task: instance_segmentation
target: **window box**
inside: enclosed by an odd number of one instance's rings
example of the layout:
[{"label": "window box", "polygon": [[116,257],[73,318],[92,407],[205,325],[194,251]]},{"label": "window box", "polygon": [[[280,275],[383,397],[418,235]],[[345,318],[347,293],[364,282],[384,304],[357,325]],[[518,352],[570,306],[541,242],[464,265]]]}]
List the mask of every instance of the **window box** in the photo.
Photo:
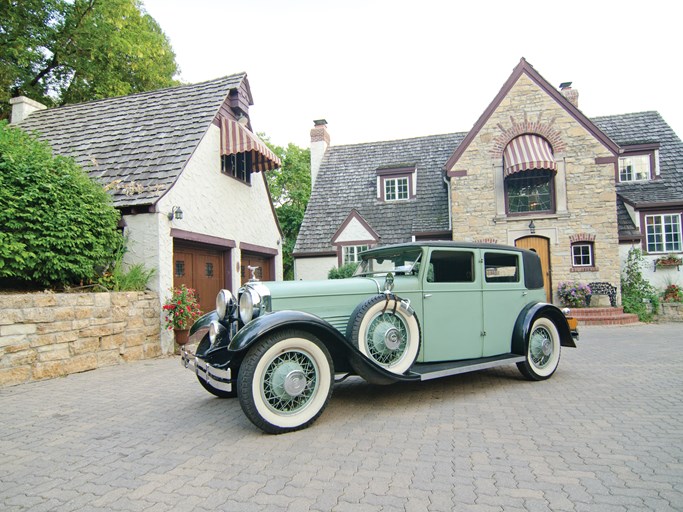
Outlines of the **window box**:
[{"label": "window box", "polygon": [[656,272],[657,268],[669,268],[676,267],[678,271],[680,266],[683,262],[682,258],[673,254],[669,254],[669,255],[661,257],[655,260],[654,269]]}]

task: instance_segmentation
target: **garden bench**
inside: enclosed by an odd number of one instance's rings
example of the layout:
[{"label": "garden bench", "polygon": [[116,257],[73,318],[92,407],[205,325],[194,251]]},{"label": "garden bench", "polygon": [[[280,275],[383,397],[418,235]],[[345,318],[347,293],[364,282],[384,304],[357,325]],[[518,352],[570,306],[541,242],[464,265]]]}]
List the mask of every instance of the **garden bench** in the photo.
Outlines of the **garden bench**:
[{"label": "garden bench", "polygon": [[591,293],[586,296],[586,306],[590,308],[590,304],[592,295],[606,295],[609,297],[610,303],[612,307],[616,307],[616,302],[617,290],[616,286],[614,286],[607,282],[592,282],[587,285],[590,289]]}]

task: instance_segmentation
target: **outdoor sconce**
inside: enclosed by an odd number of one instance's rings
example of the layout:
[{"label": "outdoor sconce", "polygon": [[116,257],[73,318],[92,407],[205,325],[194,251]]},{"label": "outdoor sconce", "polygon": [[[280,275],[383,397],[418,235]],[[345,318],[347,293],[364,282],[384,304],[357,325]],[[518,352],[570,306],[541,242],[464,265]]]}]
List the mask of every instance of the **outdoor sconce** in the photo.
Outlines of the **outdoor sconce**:
[{"label": "outdoor sconce", "polygon": [[182,220],[183,218],[183,213],[182,209],[178,206],[173,206],[171,211],[167,216],[170,221],[171,221],[175,218],[177,220]]},{"label": "outdoor sconce", "polygon": [[536,230],[536,229],[533,219],[529,224],[528,226],[531,234],[535,234]]}]

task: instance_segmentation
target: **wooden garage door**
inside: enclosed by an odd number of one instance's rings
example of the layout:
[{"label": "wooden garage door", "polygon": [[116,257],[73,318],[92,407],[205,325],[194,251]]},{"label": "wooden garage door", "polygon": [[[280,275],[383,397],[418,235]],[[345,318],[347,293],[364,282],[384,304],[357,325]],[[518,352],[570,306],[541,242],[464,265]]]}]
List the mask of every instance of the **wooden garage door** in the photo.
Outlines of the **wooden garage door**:
[{"label": "wooden garage door", "polygon": [[269,281],[273,280],[272,269],[273,258],[268,256],[260,255],[242,251],[241,272],[241,283],[244,284],[251,278],[251,273],[248,268],[250,266],[259,268],[255,272],[255,277],[262,281]]},{"label": "wooden garage door", "polygon": [[226,252],[209,248],[182,244],[175,242],[174,247],[174,287],[184,284],[189,288],[194,288],[198,296],[201,310],[207,312],[215,309],[215,297],[220,290],[226,286],[225,271],[225,264]]}]

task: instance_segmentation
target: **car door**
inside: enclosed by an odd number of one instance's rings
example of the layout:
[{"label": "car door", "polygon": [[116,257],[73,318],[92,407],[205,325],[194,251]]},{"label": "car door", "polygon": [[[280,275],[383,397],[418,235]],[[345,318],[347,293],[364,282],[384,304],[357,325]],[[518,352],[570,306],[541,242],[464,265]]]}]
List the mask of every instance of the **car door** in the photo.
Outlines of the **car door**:
[{"label": "car door", "polygon": [[472,249],[448,248],[433,248],[429,250],[428,263],[422,277],[423,286],[422,355],[421,362],[429,362],[479,358],[482,354],[482,301],[481,272],[477,271],[478,250]]},{"label": "car door", "polygon": [[484,334],[483,353],[485,357],[509,353],[511,349],[511,342],[514,325],[520,312],[528,301],[528,291],[524,285],[521,253],[512,251],[492,250],[482,250],[483,276],[483,304]]}]

